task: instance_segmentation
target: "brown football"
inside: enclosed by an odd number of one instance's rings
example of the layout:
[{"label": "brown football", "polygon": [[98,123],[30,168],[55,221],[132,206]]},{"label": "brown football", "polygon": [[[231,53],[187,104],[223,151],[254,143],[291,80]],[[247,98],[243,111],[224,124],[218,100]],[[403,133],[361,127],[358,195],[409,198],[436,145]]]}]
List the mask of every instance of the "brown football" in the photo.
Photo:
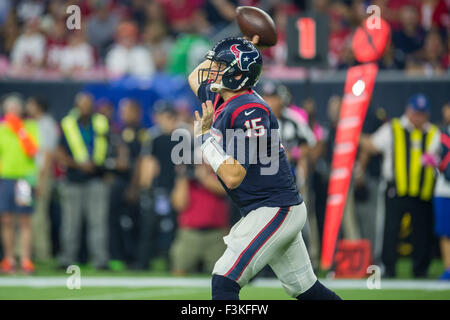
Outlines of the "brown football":
[{"label": "brown football", "polygon": [[264,46],[272,46],[276,44],[277,40],[277,36],[276,27],[274,22],[272,18],[264,11],[256,7],[248,6],[240,6],[236,8],[236,17],[238,25],[242,33],[249,38],[251,38],[255,35],[258,35],[260,38],[259,45]]}]

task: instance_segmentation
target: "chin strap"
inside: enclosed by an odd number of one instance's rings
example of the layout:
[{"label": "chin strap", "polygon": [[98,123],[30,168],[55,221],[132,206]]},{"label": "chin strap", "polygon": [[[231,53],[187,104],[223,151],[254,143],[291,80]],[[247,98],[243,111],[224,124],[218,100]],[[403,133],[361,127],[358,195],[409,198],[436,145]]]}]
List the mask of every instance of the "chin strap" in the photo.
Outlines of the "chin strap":
[{"label": "chin strap", "polygon": [[210,91],[214,92],[218,92],[223,89],[225,89],[227,88],[223,86],[222,82],[219,84],[214,83],[210,85]]},{"label": "chin strap", "polygon": [[224,86],[222,82],[218,84],[214,83],[213,82],[210,86],[210,91],[214,92],[218,92],[223,89],[226,89],[232,91],[238,91],[243,88],[245,84],[248,80],[248,76],[236,89],[231,89],[225,86]]}]

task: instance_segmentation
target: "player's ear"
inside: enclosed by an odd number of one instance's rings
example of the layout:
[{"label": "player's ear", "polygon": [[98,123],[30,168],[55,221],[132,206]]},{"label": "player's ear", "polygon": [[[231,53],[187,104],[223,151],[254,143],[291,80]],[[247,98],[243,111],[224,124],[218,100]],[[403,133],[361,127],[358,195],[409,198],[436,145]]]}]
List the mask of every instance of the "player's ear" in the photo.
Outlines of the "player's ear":
[{"label": "player's ear", "polygon": [[242,74],[241,74],[234,76],[235,80],[240,80],[242,78]]}]

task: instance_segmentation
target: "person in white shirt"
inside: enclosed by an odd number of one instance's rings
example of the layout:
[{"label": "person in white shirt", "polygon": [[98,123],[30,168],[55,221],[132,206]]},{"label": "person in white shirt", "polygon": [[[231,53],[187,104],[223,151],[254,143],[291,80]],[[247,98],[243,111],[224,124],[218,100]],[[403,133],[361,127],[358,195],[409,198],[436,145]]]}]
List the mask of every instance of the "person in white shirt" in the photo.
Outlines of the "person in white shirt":
[{"label": "person in white shirt", "polygon": [[355,179],[363,179],[365,169],[370,155],[379,153],[383,154],[382,171],[382,176],[387,183],[385,202],[385,217],[382,256],[385,277],[395,277],[396,273],[397,250],[398,238],[402,219],[405,213],[410,213],[412,226],[411,241],[413,246],[412,257],[414,278],[426,277],[432,256],[433,226],[432,200],[435,175],[435,165],[440,146],[440,133],[438,128],[429,122],[430,103],[424,94],[418,94],[411,97],[408,102],[405,113],[399,118],[395,118],[381,126],[377,131],[370,136],[361,136],[360,141],[361,153],[355,171]]},{"label": "person in white shirt", "polygon": [[44,60],[46,41],[44,36],[39,31],[39,25],[37,20],[30,20],[26,23],[24,33],[18,37],[14,44],[11,54],[11,63],[14,70],[19,71],[28,71],[41,66]]},{"label": "person in white shirt", "polygon": [[106,66],[107,70],[112,77],[118,77],[126,75],[130,75],[138,77],[147,78],[151,76],[155,70],[154,63],[150,51],[137,43],[138,37],[138,29],[135,23],[131,22],[122,22],[117,29],[117,42],[107,54],[106,57]]},{"label": "person in white shirt", "polygon": [[60,56],[60,63],[59,65],[60,69],[64,74],[71,75],[88,70],[94,66],[95,62],[93,50],[89,43],[86,42],[82,31],[72,31],[67,45],[63,49]]},{"label": "person in white shirt", "polygon": [[35,211],[32,217],[32,222],[33,230],[37,230],[40,232],[33,232],[33,253],[37,261],[46,261],[51,258],[50,223],[49,210],[53,180],[52,170],[54,161],[54,156],[58,143],[60,134],[58,124],[47,111],[47,103],[41,97],[29,97],[26,103],[26,107],[27,115],[36,120],[38,124],[39,131],[41,137],[45,137],[42,141],[40,148],[36,156],[37,165],[39,170],[36,201],[34,209]]}]

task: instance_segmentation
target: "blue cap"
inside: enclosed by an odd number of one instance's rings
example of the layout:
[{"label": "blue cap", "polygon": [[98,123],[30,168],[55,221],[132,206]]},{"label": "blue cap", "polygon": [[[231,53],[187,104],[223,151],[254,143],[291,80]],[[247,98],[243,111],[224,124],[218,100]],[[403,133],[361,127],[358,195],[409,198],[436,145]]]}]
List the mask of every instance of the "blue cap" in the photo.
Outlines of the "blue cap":
[{"label": "blue cap", "polygon": [[428,113],[430,110],[430,106],[428,98],[423,94],[418,94],[411,96],[408,101],[408,107],[416,111]]}]

